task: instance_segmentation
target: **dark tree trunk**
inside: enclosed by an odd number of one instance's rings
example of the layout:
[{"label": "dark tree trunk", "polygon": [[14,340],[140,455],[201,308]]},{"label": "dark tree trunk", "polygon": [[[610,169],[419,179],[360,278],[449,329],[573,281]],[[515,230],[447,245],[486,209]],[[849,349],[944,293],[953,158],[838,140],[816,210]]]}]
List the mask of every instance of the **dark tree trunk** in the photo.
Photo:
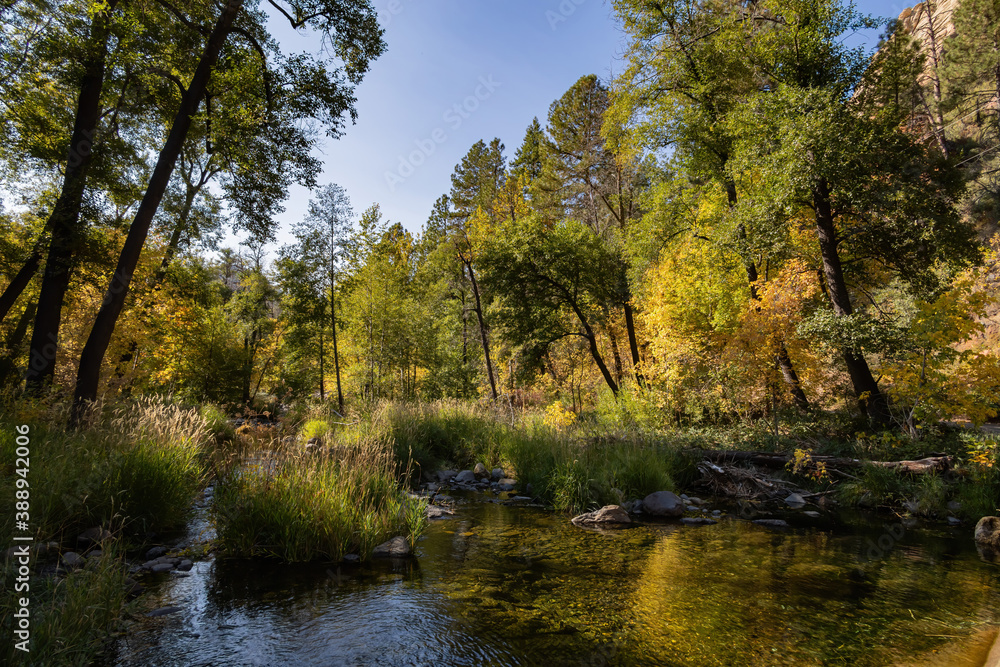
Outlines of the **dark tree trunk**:
[{"label": "dark tree trunk", "polygon": [[17,374],[16,361],[30,324],[35,314],[36,304],[32,303],[28,306],[19,318],[18,323],[6,341],[6,350],[0,358],[0,387],[5,387],[9,384],[16,387],[20,383],[20,378]]},{"label": "dark tree trunk", "polygon": [[339,363],[339,355],[337,335],[337,323],[335,309],[335,295],[336,291],[335,286],[335,277],[331,274],[331,286],[330,301],[331,315],[332,337],[333,351],[335,370],[339,411],[342,415],[344,411],[344,404]]},{"label": "dark tree trunk", "polygon": [[208,39],[202,56],[189,86],[182,97],[179,108],[129,232],[115,272],[82,354],[78,374],[71,420],[74,425],[78,422],[86,403],[96,400],[102,362],[111,339],[152,221],[160,203],[200,102],[204,96],[214,66],[227,39],[234,21],[241,10],[243,0],[230,0],[223,8],[219,18]]},{"label": "dark tree trunk", "polygon": [[80,210],[92,157],[92,147],[101,115],[101,98],[109,36],[110,15],[114,12],[118,0],[111,0],[106,9],[93,16],[88,44],[88,56],[83,64],[84,70],[81,80],[75,121],[70,141],[61,193],[46,225],[51,235],[31,339],[28,369],[26,375],[26,390],[32,394],[40,394],[52,381],[55,370],[62,307],[69,284],[75,247],[80,237]]},{"label": "dark tree trunk", "polygon": [[[776,359],[783,378],[790,392],[797,407],[802,410],[808,410],[809,403],[786,347],[784,341],[780,341],[777,346]],[[758,303],[761,299],[756,286],[759,276],[755,262],[748,259],[744,259],[745,268],[750,288],[751,299]],[[735,184],[727,180],[726,185],[728,202],[731,208],[736,206],[737,196]],[[747,238],[745,229],[741,223],[737,229],[738,238],[742,241]]]},{"label": "dark tree trunk", "polygon": [[41,262],[41,248],[36,246],[31,255],[0,296],[0,321],[4,320],[12,307],[37,272]]},{"label": "dark tree trunk", "polygon": [[469,275],[471,284],[473,289],[474,303],[474,309],[477,315],[486,364],[488,377],[491,389],[492,398],[496,400],[498,396],[493,365],[491,357],[488,335],[488,330],[483,313],[481,302],[481,297],[477,281],[471,263],[463,260]]},{"label": "dark tree trunk", "polygon": [[[853,310],[838,251],[838,243],[828,184],[821,180],[814,190],[814,204],[816,216],[817,234],[819,242],[828,297],[835,314],[839,317],[845,317],[852,314]],[[863,355],[848,349],[842,352],[857,398],[862,409],[875,423],[888,424],[890,416],[887,399],[880,389]]]},{"label": "dark tree trunk", "polygon": [[635,379],[639,386],[645,386],[645,380],[639,369],[640,367],[640,358],[634,322],[634,316],[631,303],[625,302],[624,307],[626,326]]}]

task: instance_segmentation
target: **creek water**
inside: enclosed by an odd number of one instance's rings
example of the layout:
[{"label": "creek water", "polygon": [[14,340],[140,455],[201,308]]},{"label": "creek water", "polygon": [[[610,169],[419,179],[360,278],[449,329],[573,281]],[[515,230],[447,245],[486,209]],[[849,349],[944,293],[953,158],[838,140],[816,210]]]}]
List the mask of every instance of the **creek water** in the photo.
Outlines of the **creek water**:
[{"label": "creek water", "polygon": [[459,498],[454,517],[432,521],[417,546],[415,559],[357,565],[294,565],[213,559],[198,563],[190,573],[151,577],[142,603],[150,609],[177,605],[180,613],[134,620],[108,657],[108,664],[124,666],[337,665],[825,665],[976,664],[949,648],[1000,622],[1000,566],[982,561],[971,540],[971,528],[909,527],[890,517],[840,514],[812,518],[798,512],[781,515],[793,525],[781,531],[725,515],[715,525],[694,527],[671,523],[649,523],[611,532],[588,531],[571,525],[565,515],[533,507],[512,506]]}]

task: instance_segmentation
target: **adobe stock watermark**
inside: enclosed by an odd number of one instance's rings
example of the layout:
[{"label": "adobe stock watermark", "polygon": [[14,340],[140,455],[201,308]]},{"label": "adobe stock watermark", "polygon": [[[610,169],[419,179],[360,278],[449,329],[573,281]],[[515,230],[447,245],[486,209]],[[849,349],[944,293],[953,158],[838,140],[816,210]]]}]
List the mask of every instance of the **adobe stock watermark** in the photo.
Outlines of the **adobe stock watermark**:
[{"label": "adobe stock watermark", "polygon": [[885,531],[876,541],[869,538],[866,541],[866,550],[863,555],[862,562],[867,562],[885,559],[891,553],[906,534],[906,526],[902,523],[898,523],[887,526],[884,526]]},{"label": "adobe stock watermark", "polygon": [[401,14],[405,11],[406,7],[413,0],[388,0],[377,14],[381,24],[387,28],[392,22],[395,17]]},{"label": "adobe stock watermark", "polygon": [[384,178],[390,192],[395,192],[396,188],[410,177],[436,152],[437,148],[448,140],[450,132],[457,131],[495,92],[503,84],[494,79],[493,75],[479,77],[478,83],[472,94],[443,111],[442,118],[447,127],[437,127],[427,137],[413,141],[416,148],[406,155],[399,155],[397,167],[394,171],[385,171]]},{"label": "adobe stock watermark", "polygon": [[26,652],[30,652],[30,601],[29,597],[31,573],[31,551],[28,543],[33,541],[30,526],[30,484],[29,480],[30,462],[30,428],[26,425],[18,425],[16,429],[14,509],[15,507],[15,534],[12,538],[17,544],[8,552],[16,568],[14,592],[24,595],[14,599],[15,604],[13,637],[15,650]]},{"label": "adobe stock watermark", "polygon": [[545,17],[549,24],[552,31],[556,31],[559,25],[566,22],[577,11],[578,7],[585,3],[588,0],[562,0],[555,10],[546,10]]}]

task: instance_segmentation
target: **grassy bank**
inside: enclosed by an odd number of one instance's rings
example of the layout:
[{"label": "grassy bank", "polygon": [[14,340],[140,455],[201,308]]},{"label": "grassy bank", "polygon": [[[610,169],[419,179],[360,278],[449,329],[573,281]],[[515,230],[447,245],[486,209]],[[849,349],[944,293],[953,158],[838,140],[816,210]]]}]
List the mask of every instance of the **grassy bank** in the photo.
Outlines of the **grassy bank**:
[{"label": "grassy bank", "polygon": [[[126,403],[104,411],[89,428],[74,432],[58,426],[67,420],[63,405],[26,401],[7,408],[0,418],[0,495],[13,500],[19,479],[29,492],[30,530],[35,543],[58,542],[62,553],[84,550],[75,539],[82,531],[99,525],[113,534],[100,545],[105,556],[89,560],[83,569],[53,573],[54,557],[49,557],[49,574],[44,574],[35,557],[29,591],[31,618],[31,654],[15,653],[12,642],[4,642],[5,664],[86,665],[94,659],[125,609],[127,566],[122,553],[132,545],[140,545],[148,531],[160,532],[182,526],[194,496],[204,481],[204,450],[209,440],[204,421],[195,410],[152,399]],[[4,562],[4,593],[0,601],[2,633],[7,637],[13,637],[13,611],[17,598],[26,594],[14,590],[16,573],[13,562]],[[18,461],[15,426],[28,425],[29,466],[23,477],[15,472],[25,464]],[[14,535],[13,512],[3,513],[3,534]]]}]

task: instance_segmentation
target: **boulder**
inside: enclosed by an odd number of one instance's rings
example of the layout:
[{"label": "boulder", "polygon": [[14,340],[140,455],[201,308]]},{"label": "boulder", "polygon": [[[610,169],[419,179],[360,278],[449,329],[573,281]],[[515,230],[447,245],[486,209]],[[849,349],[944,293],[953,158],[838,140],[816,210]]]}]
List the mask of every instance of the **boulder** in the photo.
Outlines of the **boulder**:
[{"label": "boulder", "polygon": [[581,526],[595,526],[622,525],[631,523],[631,519],[626,511],[620,505],[609,505],[597,510],[574,517],[571,521],[574,525]]},{"label": "boulder", "polygon": [[177,566],[177,570],[184,572],[190,571],[193,567],[193,561],[187,559],[183,559]]},{"label": "boulder", "polygon": [[373,557],[386,558],[401,558],[410,556],[412,551],[408,542],[403,536],[397,536],[376,547],[373,552]]},{"label": "boulder", "polygon": [[498,481],[505,477],[505,471],[501,468],[494,468],[491,473],[491,479],[494,481]]},{"label": "boulder", "polygon": [[473,472],[477,478],[484,477],[488,475],[487,469],[484,464],[480,463],[475,464]]},{"label": "boulder", "polygon": [[454,483],[465,484],[474,484],[477,480],[474,472],[470,470],[463,470],[456,475],[454,479]]},{"label": "boulder", "polygon": [[437,473],[438,481],[444,483],[448,482],[455,478],[458,472],[451,470],[442,470]]},{"label": "boulder", "polygon": [[683,515],[684,511],[684,502],[680,497],[673,493],[668,491],[660,491],[649,494],[642,500],[642,508],[644,513],[654,516],[665,517],[679,517]]},{"label": "boulder", "polygon": [[497,482],[499,490],[507,492],[512,491],[516,488],[517,484],[516,480],[509,478],[503,478]]},{"label": "boulder", "polygon": [[996,550],[1000,551],[1000,517],[993,516],[982,518],[978,523],[975,530],[974,538],[977,544]]}]

